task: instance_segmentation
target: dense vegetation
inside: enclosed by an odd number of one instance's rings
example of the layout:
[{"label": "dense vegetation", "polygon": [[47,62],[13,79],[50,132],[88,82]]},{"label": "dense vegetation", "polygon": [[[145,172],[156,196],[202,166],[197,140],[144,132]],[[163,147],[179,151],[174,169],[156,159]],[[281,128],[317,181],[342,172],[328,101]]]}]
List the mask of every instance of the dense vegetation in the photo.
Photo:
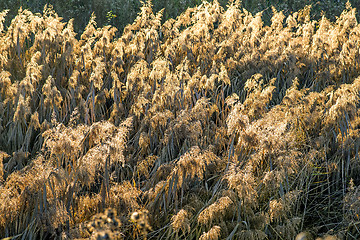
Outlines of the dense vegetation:
[{"label": "dense vegetation", "polygon": [[[5,21],[6,26],[9,24],[11,19],[17,15],[19,8],[28,9],[34,13],[42,11],[45,4],[51,4],[56,12],[67,21],[74,18],[74,28],[75,32],[82,33],[90,18],[93,11],[97,18],[97,25],[100,27],[110,24],[118,28],[120,33],[122,33],[123,28],[134,21],[141,6],[140,0],[53,0],[0,0],[0,9],[9,9],[8,17]],[[264,11],[262,19],[267,24],[269,23],[272,15],[271,5],[280,11],[286,16],[303,8],[307,5],[312,4],[312,10],[310,14],[313,19],[319,19],[324,13],[331,21],[335,20],[335,17],[340,15],[345,6],[346,0],[320,0],[318,1],[308,0],[242,0],[240,6],[255,14],[260,11]],[[157,12],[164,8],[162,21],[177,17],[189,7],[193,7],[202,3],[202,0],[152,0],[154,12]],[[360,9],[360,2],[357,0],[350,0],[350,2],[355,8]],[[219,4],[223,7],[227,6],[228,0],[219,0]]]},{"label": "dense vegetation", "polygon": [[359,95],[360,91],[360,27],[355,16],[356,10],[349,4],[333,22],[324,16],[319,20],[312,20],[309,6],[287,16],[273,8],[271,24],[264,25],[261,12],[254,15],[239,6],[238,2],[230,2],[225,9],[216,1],[188,9],[175,19],[170,19],[162,23],[162,11],[155,13],[149,0],[144,3],[135,21],[125,27],[121,36],[115,38],[117,29],[110,26],[97,28],[94,15],[81,35],[75,35],[73,19],[64,23],[51,7],[45,7],[43,14],[34,14],[27,10],[20,10],[7,29],[3,24],[7,11],[0,14],[0,237],[31,239],[55,238],[136,239],[292,239],[300,232],[305,230],[314,235],[335,234],[338,238],[359,239],[360,189],[359,129],[360,125]]}]

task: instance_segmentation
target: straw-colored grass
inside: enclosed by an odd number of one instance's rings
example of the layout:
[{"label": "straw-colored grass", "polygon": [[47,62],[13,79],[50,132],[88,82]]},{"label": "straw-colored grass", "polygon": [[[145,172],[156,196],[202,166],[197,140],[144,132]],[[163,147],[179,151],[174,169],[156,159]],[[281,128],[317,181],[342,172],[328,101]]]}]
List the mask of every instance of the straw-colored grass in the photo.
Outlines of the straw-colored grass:
[{"label": "straw-colored grass", "polygon": [[241,8],[236,0],[223,9],[216,1],[188,9],[177,18],[161,23],[162,12],[153,13],[151,2],[144,2],[136,21],[125,28],[121,37],[115,38],[116,29],[109,26],[97,29],[94,15],[80,37],[73,30],[73,21],[65,22],[49,7],[45,7],[43,14],[34,14],[22,8],[6,30],[2,24],[7,11],[0,13],[0,237],[14,237],[18,239],[73,239],[77,238],[150,239],[291,239],[304,230],[303,236],[330,234],[345,239],[359,239],[360,175],[359,160],[360,26],[355,17],[355,10],[349,4],[334,23],[324,17],[319,22],[309,18],[310,6],[287,17],[273,9],[272,23],[268,26],[263,23],[261,12],[255,15]]}]

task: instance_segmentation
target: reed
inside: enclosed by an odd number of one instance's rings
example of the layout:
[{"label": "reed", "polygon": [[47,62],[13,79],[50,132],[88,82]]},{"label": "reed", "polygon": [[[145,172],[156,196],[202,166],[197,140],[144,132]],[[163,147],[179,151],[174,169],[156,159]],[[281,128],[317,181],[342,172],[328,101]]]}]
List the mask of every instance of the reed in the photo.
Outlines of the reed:
[{"label": "reed", "polygon": [[122,35],[118,37],[116,27],[97,27],[94,14],[80,36],[74,30],[73,21],[64,22],[49,5],[40,15],[21,9],[8,28],[2,27],[7,11],[0,13],[0,237],[21,237],[25,239],[79,239],[83,238],[146,239],[292,239],[301,231],[309,231],[315,236],[335,235],[348,239],[359,238],[359,156],[360,28],[355,16],[355,10],[349,3],[335,22],[324,17],[314,21],[310,16],[310,6],[287,16],[273,7],[270,25],[264,24],[262,11],[254,15],[242,8],[237,1],[231,1],[225,9],[216,1],[203,3],[182,13],[179,17],[162,22],[163,11],[154,14],[151,1],[145,1],[133,23],[126,26]]}]

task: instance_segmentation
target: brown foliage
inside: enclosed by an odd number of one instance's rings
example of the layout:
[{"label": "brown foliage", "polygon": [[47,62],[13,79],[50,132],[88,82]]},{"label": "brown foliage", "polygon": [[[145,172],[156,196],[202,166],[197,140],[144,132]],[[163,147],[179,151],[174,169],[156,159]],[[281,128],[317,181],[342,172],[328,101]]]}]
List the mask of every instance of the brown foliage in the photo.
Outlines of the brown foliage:
[{"label": "brown foliage", "polygon": [[[51,8],[46,7],[41,15],[20,9],[9,28],[4,30],[0,23],[0,232],[0,237],[19,236],[26,238],[122,238],[249,239],[280,239],[293,238],[305,228],[322,235],[331,229],[348,238],[360,236],[358,229],[359,148],[360,28],[355,17],[355,10],[349,5],[334,23],[324,17],[319,21],[310,20],[308,7],[287,17],[274,9],[271,26],[264,25],[260,12],[254,16],[233,1],[224,10],[216,1],[188,9],[176,19],[171,19],[162,24],[162,12],[153,14],[151,2],[147,1],[133,24],[127,26],[120,37],[115,38],[116,29],[109,26],[97,29],[94,15],[81,36],[75,36],[72,20],[65,24]],[[0,14],[1,23],[6,11]]]}]

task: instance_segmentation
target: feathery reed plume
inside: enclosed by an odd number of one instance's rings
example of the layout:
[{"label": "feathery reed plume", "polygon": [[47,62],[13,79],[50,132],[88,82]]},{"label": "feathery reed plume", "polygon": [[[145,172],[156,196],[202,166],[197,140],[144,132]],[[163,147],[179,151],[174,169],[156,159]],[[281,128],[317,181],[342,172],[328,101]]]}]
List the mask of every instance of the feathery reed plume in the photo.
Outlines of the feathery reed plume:
[{"label": "feathery reed plume", "polygon": [[204,225],[210,225],[213,221],[217,220],[218,221],[225,217],[227,213],[231,211],[231,208],[234,203],[230,198],[226,196],[227,197],[222,197],[217,200],[217,201],[206,208],[199,214],[198,218],[198,222]]},{"label": "feathery reed plume", "polygon": [[218,240],[220,237],[221,227],[219,226],[215,226],[213,227],[207,232],[205,232],[201,235],[199,239],[202,240]]},{"label": "feathery reed plume", "polygon": [[29,239],[82,238],[104,239],[173,238],[200,239],[293,239],[300,231],[314,231],[314,236],[332,235],[347,238],[360,238],[358,222],[359,154],[360,33],[354,10],[349,3],[336,21],[331,21],[324,16],[319,20],[310,19],[310,5],[294,14],[272,8],[270,25],[263,22],[266,12],[253,13],[241,8],[240,1],[230,1],[225,9],[215,0],[186,10],[175,19],[162,20],[163,11],[154,12],[151,1],[143,2],[136,20],[120,33],[112,26],[97,27],[94,13],[81,36],[75,32],[73,19],[65,23],[50,6],[45,6],[42,14],[20,9],[8,27],[4,27],[7,10],[0,14],[0,236]]},{"label": "feathery reed plume", "polygon": [[192,217],[188,215],[190,215],[187,210],[181,209],[177,214],[172,217],[171,221],[172,221],[171,225],[174,230],[174,231],[179,232],[180,230],[184,233],[186,233],[190,232],[190,223],[189,218]]}]

